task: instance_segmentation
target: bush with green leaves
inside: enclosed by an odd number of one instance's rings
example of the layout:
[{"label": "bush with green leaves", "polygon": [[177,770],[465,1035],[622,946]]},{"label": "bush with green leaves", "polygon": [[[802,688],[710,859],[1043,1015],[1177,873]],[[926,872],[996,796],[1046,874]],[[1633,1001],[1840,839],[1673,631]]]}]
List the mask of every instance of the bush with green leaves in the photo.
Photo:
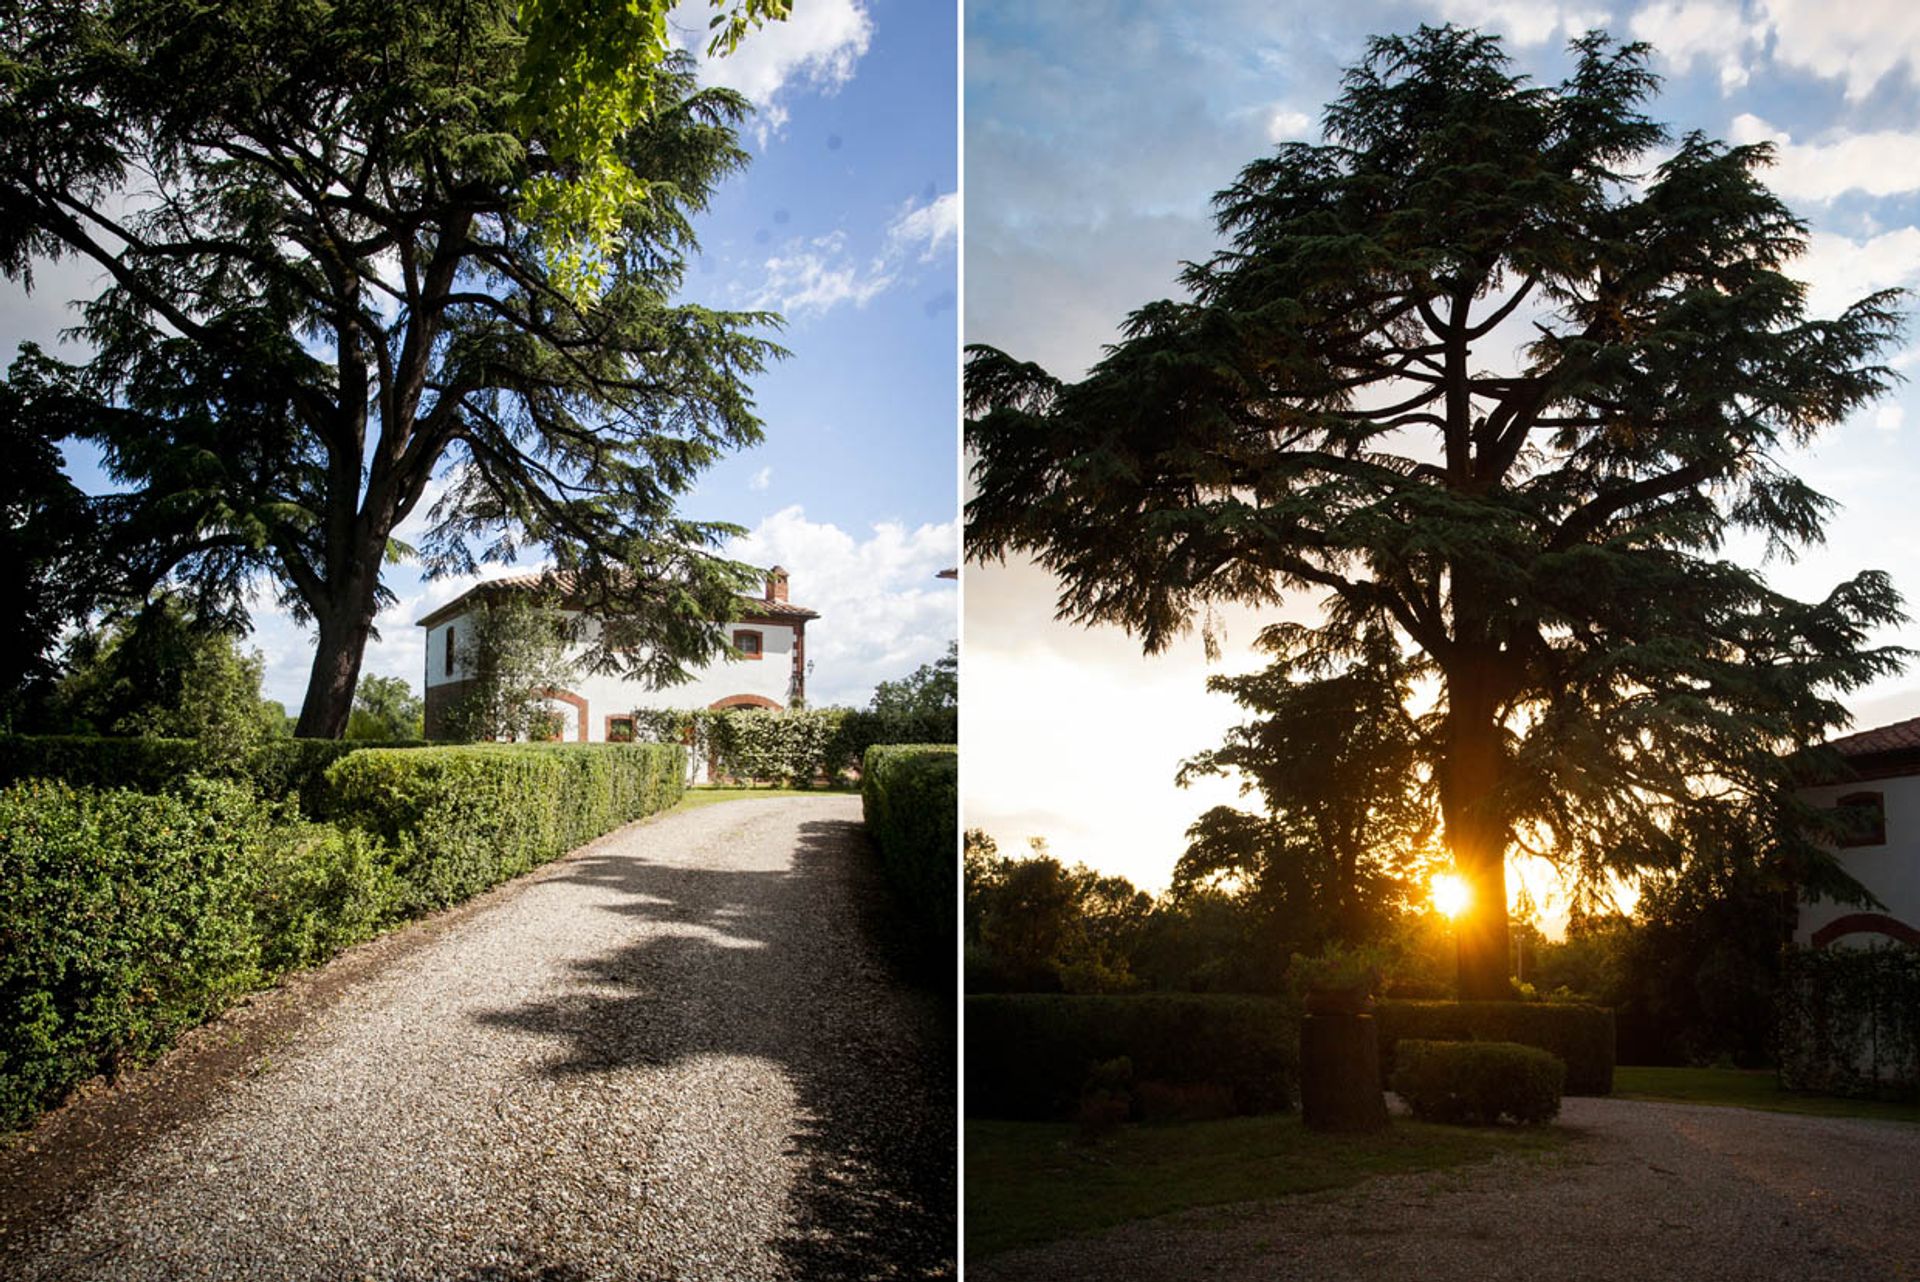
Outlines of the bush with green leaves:
[{"label": "bush with green leaves", "polygon": [[[57,779],[76,787],[126,788],[142,792],[175,791],[192,777],[211,777],[250,783],[261,798],[275,800],[296,797],[308,818],[320,818],[326,810],[325,772],[335,761],[370,745],[355,741],[283,738],[262,741],[247,747],[225,749],[209,740],[77,736],[0,736],[0,785],[30,778]],[[378,745],[385,749],[419,745],[389,742]]]},{"label": "bush with green leaves", "polygon": [[478,744],[397,750],[372,748],[344,756],[326,771],[330,816],[340,825],[369,834],[390,847],[407,912],[447,906],[556,857],[615,828],[675,804],[683,790],[683,749],[659,744]]},{"label": "bush with green leaves", "polygon": [[1162,993],[1134,995],[983,994],[964,997],[966,1106],[968,1116],[1022,1120],[1073,1118],[1093,1067],[1123,1057],[1130,1061],[1135,1094],[1166,1088],[1213,1096],[1239,1115],[1283,1111],[1292,1107],[1298,1084],[1298,1006],[1283,998]]},{"label": "bush with green leaves", "polygon": [[885,875],[921,933],[922,947],[927,958],[952,960],[958,936],[958,846],[957,749],[940,745],[876,745],[866,751],[862,777],[863,820],[878,850]]},{"label": "bush with green leaves", "polygon": [[1558,1115],[1567,1066],[1557,1057],[1538,1048],[1507,1042],[1459,1042],[1406,1039],[1400,1042],[1390,1085],[1419,1120],[1491,1126],[1504,1117],[1523,1124],[1542,1124]]},{"label": "bush with green leaves", "polygon": [[1779,1001],[1778,1053],[1781,1083],[1787,1087],[1853,1096],[1907,1098],[1920,1097],[1920,950],[1901,945],[1866,948],[1841,947],[1791,951],[1785,957]]},{"label": "bush with green leaves", "polygon": [[772,710],[735,708],[729,709],[637,709],[633,714],[638,740],[689,747],[689,771],[698,763],[711,763],[716,776],[754,782],[777,782],[805,788],[821,781],[838,783],[861,765],[867,748],[880,743],[957,743],[957,714],[950,709],[919,713],[879,712],[841,708]]},{"label": "bush with green leaves", "polygon": [[263,804],[242,784],[195,779],[166,794],[76,788],[57,781],[31,781],[0,789],[0,1084],[0,1130],[23,1124],[80,1080],[123,1063],[143,1061],[247,991],[374,933],[392,918],[396,900],[376,846],[353,834],[296,820],[285,807]]},{"label": "bush with green leaves", "polygon": [[1465,1002],[1388,1000],[1377,1004],[1374,1011],[1378,1032],[1383,1079],[1390,1082],[1401,1040],[1512,1042],[1538,1048],[1553,1054],[1566,1065],[1565,1091],[1573,1095],[1610,1095],[1615,1059],[1615,1028],[1613,1011],[1588,1005],[1535,1002]]}]

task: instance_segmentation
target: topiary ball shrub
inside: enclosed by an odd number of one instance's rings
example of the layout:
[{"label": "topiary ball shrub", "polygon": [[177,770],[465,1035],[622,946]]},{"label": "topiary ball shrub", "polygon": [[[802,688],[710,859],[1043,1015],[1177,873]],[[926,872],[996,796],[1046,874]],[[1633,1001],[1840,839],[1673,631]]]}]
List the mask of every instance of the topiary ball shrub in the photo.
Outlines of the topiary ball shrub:
[{"label": "topiary ball shrub", "polygon": [[1397,1047],[1391,1088],[1405,1101],[1417,1119],[1449,1123],[1492,1124],[1506,1116],[1521,1124],[1540,1124],[1552,1120],[1559,1111],[1565,1078],[1565,1063],[1548,1052],[1515,1043],[1402,1040]]}]

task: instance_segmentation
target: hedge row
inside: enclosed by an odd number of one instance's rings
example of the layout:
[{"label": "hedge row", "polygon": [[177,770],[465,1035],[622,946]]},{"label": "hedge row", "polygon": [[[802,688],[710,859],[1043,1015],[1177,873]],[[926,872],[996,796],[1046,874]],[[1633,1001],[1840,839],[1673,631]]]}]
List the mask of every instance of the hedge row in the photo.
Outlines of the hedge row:
[{"label": "hedge row", "polygon": [[253,987],[374,933],[395,911],[395,883],[365,839],[328,826],[296,822],[237,783],[195,780],[165,794],[75,789],[61,782],[32,781],[0,789],[0,1130],[20,1126],[77,1082],[127,1060],[143,1060]]},{"label": "hedge row", "polygon": [[1560,1110],[1566,1067],[1560,1059],[1539,1048],[1507,1042],[1469,1042],[1435,1041],[1407,1038],[1400,1041],[1390,1087],[1406,1102],[1416,1119],[1487,1126],[1506,1117],[1525,1125],[1550,1121]]},{"label": "hedge row", "polygon": [[1399,1001],[1379,1002],[1374,1011],[1378,1030],[1383,1082],[1391,1080],[1396,1042],[1406,1040],[1511,1042],[1542,1049],[1558,1057],[1566,1066],[1565,1092],[1572,1095],[1610,1095],[1616,1054],[1613,1011],[1595,1006],[1556,1003]]},{"label": "hedge row", "polygon": [[[56,779],[75,787],[126,788],[146,794],[172,790],[193,775],[249,782],[262,797],[273,799],[297,798],[308,817],[318,817],[326,811],[324,773],[336,760],[371,746],[365,742],[306,739],[274,739],[235,752],[204,740],[83,736],[0,736],[0,785],[31,778]],[[378,745],[383,749],[416,746],[389,742]]]},{"label": "hedge row", "polygon": [[490,744],[410,749],[366,749],[341,758],[326,773],[329,813],[338,824],[367,832],[393,849],[392,863],[405,888],[407,909],[415,911],[444,907],[556,857],[616,827],[674,804],[683,792],[684,749],[657,744],[542,745]]},{"label": "hedge row", "polygon": [[1282,999],[1248,996],[1181,994],[1090,996],[1039,994],[969,995],[964,999],[966,1108],[968,1116],[1028,1120],[1072,1117],[1097,1066],[1124,1057],[1131,1061],[1132,1082],[1179,1088],[1211,1087],[1226,1091],[1233,1111],[1242,1115],[1291,1109],[1298,1082],[1298,1016],[1296,1007]]},{"label": "hedge row", "polygon": [[866,750],[862,767],[863,820],[878,849],[885,874],[920,932],[925,958],[942,963],[949,975],[958,939],[958,846],[957,749],[947,745],[875,745]]},{"label": "hedge row", "polygon": [[329,768],[328,788],[337,824],[304,822],[290,801],[270,802],[233,780],[177,779],[162,793],[86,789],[39,779],[0,789],[0,1130],[21,1126],[81,1079],[151,1055],[243,993],[423,910],[453,902],[676,800],[681,788],[681,750],[656,746],[466,747],[352,752]]},{"label": "hedge row", "polygon": [[951,710],[923,715],[892,714],[840,708],[779,711],[763,709],[642,709],[634,712],[637,736],[646,741],[690,746],[693,762],[711,762],[716,775],[743,780],[782,782],[804,787],[821,780],[837,781],[862,764],[866,750],[875,744],[957,743],[957,713]]}]

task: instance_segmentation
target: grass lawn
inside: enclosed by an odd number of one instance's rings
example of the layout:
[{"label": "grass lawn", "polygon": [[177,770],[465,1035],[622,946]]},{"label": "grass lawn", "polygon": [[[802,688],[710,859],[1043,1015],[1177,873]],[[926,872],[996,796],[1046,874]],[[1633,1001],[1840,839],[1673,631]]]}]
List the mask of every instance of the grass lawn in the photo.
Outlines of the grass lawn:
[{"label": "grass lawn", "polygon": [[800,789],[771,786],[727,786],[699,785],[686,790],[673,810],[682,810],[739,799],[857,793],[858,789],[853,787]]},{"label": "grass lawn", "polygon": [[1858,1117],[1920,1124],[1920,1105],[1842,1098],[1781,1090],[1773,1070],[1618,1066],[1614,1073],[1614,1096],[1620,1098],[1717,1105],[1825,1116]]},{"label": "grass lawn", "polygon": [[1471,1128],[1418,1123],[1396,1117],[1390,1131],[1373,1136],[1331,1136],[1306,1130],[1296,1113],[1200,1122],[1127,1126],[1093,1143],[1081,1142],[1073,1124],[965,1121],[965,1244],[970,1259],[1189,1208],[1271,1198],[1347,1186],[1374,1175],[1438,1169],[1510,1152],[1543,1153],[1559,1147],[1565,1135],[1554,1128]]}]

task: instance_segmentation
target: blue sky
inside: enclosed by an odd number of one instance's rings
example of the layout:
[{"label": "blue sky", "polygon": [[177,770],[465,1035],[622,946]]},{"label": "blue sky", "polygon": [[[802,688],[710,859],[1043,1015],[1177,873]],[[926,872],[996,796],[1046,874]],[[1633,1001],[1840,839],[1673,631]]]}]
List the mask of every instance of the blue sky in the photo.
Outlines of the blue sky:
[{"label": "blue sky", "polygon": [[[754,382],[766,442],[712,467],[683,506],[691,515],[741,524],[752,532],[730,550],[744,560],[787,567],[794,600],[822,613],[808,634],[812,702],[864,704],[875,685],[940,657],[957,630],[957,592],[935,573],[956,563],[957,124],[956,18],[952,7],[907,0],[798,0],[793,19],[753,34],[733,56],[705,65],[705,78],[743,91],[760,108],[744,139],[754,161],[720,189],[698,228],[704,252],[689,270],[685,297],[711,306],[779,310],[788,321],[778,340],[793,353]],[[423,651],[416,619],[465,589],[473,580],[424,581],[405,564],[386,574],[400,605],[382,614],[362,671],[422,681]],[[8,359],[23,338],[54,346],[57,331],[75,321],[68,303],[96,289],[96,273],[70,261],[41,269],[33,295],[0,285],[0,350]],[[265,654],[267,695],[297,710],[311,660],[310,639],[262,595],[250,644]],[[692,47],[704,43],[706,4],[674,17]],[[105,485],[83,450],[72,450],[73,475],[85,486]],[[400,535],[418,534],[428,503]]]},{"label": "blue sky", "polygon": [[[1592,26],[1653,43],[1665,85],[1651,112],[1670,126],[1743,142],[1772,137],[1781,150],[1771,185],[1812,225],[1811,248],[1796,272],[1811,285],[1811,309],[1827,315],[1873,289],[1920,284],[1920,10],[1887,0],[1838,5],[1789,0],[1663,0],[1659,3],[1532,3],[1519,0],[1358,0],[1336,5],[1286,5],[1230,0],[1204,5],[1097,0],[1046,5],[969,0],[965,19],[966,207],[965,335],[1077,378],[1133,307],[1174,293],[1177,266],[1216,247],[1206,201],[1277,140],[1318,138],[1317,118],[1369,36],[1447,20],[1503,34],[1519,71],[1557,82],[1568,37]],[[1149,661],[1123,632],[1053,623],[1054,584],[1031,565],[967,569],[964,808],[968,825],[986,827],[1007,850],[1045,834],[1057,855],[1126,874],[1149,888],[1165,886],[1190,821],[1209,805],[1236,800],[1232,785],[1175,790],[1175,769],[1240,719],[1229,700],[1202,692],[1207,673],[1261,667],[1248,646],[1260,621],[1246,612],[1225,611],[1226,653],[1207,665],[1196,637]],[[1885,569],[1920,613],[1920,530],[1912,496],[1920,485],[1920,394],[1910,382],[1789,461],[1841,505],[1824,546],[1766,570],[1776,588],[1813,598],[1864,567]],[[1920,671],[1911,670],[1848,699],[1860,728],[1920,714]],[[1893,362],[1911,376],[1920,364],[1917,326]],[[1883,637],[1920,649],[1920,629],[1910,624]]]}]

